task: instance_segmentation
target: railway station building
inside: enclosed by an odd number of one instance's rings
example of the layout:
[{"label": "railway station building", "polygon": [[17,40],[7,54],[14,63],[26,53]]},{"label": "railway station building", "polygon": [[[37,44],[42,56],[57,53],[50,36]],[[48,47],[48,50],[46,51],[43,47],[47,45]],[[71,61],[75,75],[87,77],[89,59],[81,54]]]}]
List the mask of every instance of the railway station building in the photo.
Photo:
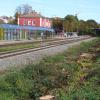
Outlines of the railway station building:
[{"label": "railway station building", "polygon": [[0,40],[21,40],[26,39],[24,40],[29,39],[36,39],[40,37],[41,37],[41,32],[44,32],[44,35],[46,35],[46,37],[51,37],[53,32],[53,29],[45,27],[41,27],[29,26],[24,26],[9,24],[0,24]]},{"label": "railway station building", "polygon": [[43,32],[45,37],[49,37],[52,36],[53,29],[51,29],[51,23],[52,25],[50,18],[43,17],[43,16],[35,11],[32,12],[28,14],[18,16],[18,25],[8,24],[0,24],[0,40],[15,40],[30,39],[35,39],[40,37],[42,32]]},{"label": "railway station building", "polygon": [[51,28],[52,23],[50,18],[45,17],[40,14],[41,13],[37,13],[34,9],[34,11],[28,14],[26,14],[18,16],[18,25],[25,25],[39,27],[44,27]]}]

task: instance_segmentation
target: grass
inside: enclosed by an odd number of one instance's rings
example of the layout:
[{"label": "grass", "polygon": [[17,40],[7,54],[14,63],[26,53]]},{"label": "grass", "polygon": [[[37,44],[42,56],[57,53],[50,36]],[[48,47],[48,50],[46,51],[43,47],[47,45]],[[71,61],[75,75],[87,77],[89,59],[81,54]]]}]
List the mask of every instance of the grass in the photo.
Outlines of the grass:
[{"label": "grass", "polygon": [[0,48],[0,52],[13,51],[19,50],[20,49],[33,48],[40,47],[40,44],[38,43],[34,44],[29,44],[17,45],[13,46],[3,47]]},{"label": "grass", "polygon": [[[3,52],[12,51],[16,51],[20,49],[27,49],[32,48],[36,48],[41,46],[41,41],[37,41],[29,44],[25,43],[27,44],[18,44],[11,46],[0,47],[0,52],[2,53]],[[47,43],[51,41],[55,41],[55,39],[47,39],[43,41],[43,42]],[[56,40],[58,40],[57,38]]]},{"label": "grass", "polygon": [[[57,100],[99,100],[100,98],[100,56],[98,56],[97,53],[100,52],[98,48],[100,48],[100,39],[99,39],[88,42],[84,42],[81,44],[74,47],[70,48],[66,51],[63,53],[55,55],[56,56],[48,57],[44,58],[40,63],[35,65],[31,64],[27,65],[25,68],[18,71],[13,71],[3,75],[0,78],[0,100],[38,100],[39,97],[43,95],[51,94],[56,96],[57,98]],[[85,53],[89,53],[97,55],[96,56],[92,59],[88,58],[87,61],[88,61],[92,64],[87,66],[87,62],[85,62],[85,66],[82,66],[82,59],[80,59],[80,55],[85,52]]]}]

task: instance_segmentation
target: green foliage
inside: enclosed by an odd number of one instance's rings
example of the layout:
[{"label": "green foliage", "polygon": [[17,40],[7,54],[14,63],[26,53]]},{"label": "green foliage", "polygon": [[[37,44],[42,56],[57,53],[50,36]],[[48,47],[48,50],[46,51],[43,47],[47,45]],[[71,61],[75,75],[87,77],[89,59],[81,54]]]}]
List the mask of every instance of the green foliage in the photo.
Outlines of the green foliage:
[{"label": "green foliage", "polygon": [[[77,65],[78,69],[73,71],[74,72],[70,75],[73,77],[70,77],[69,82],[69,84],[67,88],[66,86],[66,91],[62,91],[62,89],[59,93],[59,100],[99,100],[100,98],[100,80],[99,82],[100,76],[100,66],[99,59],[100,61],[100,56],[96,55],[94,56],[96,57],[95,60],[93,58],[92,60],[90,56],[88,59],[90,61],[86,61],[90,63],[90,62],[94,62],[90,65],[89,69],[88,67],[87,69],[85,65],[83,68],[82,65],[78,65],[78,67]],[[93,41],[92,41],[88,43],[88,45],[84,43],[82,43],[82,47],[80,46],[81,48],[83,48],[81,47],[87,48],[83,50],[87,52],[87,53],[90,52],[91,49],[95,49],[95,47],[98,48],[96,47],[100,48],[100,42],[98,46],[98,43],[99,41],[97,40]],[[81,53],[79,52],[81,49],[80,50],[78,46],[78,50],[77,50],[74,48],[75,50],[70,51],[72,50],[68,51],[71,52],[72,52],[72,54],[73,55],[75,54],[76,57],[76,54]],[[96,54],[96,51],[92,51],[91,50],[92,54]],[[68,56],[69,55],[71,55],[71,54],[71,53],[69,54],[68,52]],[[76,51],[79,51],[77,53],[76,52]],[[84,70],[84,67],[86,68]],[[82,54],[83,51],[81,52]],[[86,58],[81,58],[84,59]],[[79,61],[81,60],[80,58]]]},{"label": "green foliage", "polygon": [[15,96],[16,97],[21,99],[26,98],[28,97],[28,93],[29,94],[32,87],[32,82],[33,84],[32,80],[26,79],[23,74],[24,73],[21,73],[17,72],[19,73],[16,72],[12,73],[4,77],[4,80],[0,80],[1,81],[0,84],[0,95],[3,91],[5,96],[5,92],[9,93]]},{"label": "green foliage", "polygon": [[19,50],[22,49],[35,48],[36,48],[40,46],[40,43],[35,43],[31,44],[26,44],[22,45],[24,44],[18,45],[20,44],[12,46],[2,47],[0,48],[0,52],[13,51]]},{"label": "green foliage", "polygon": [[13,24],[18,24],[18,18],[20,15],[17,11],[14,16],[15,17],[15,21],[14,19]]},{"label": "green foliage", "polygon": [[63,29],[63,20],[60,18],[53,18],[52,21],[52,26],[56,33],[57,32],[61,32]]},{"label": "green foliage", "polygon": [[78,19],[77,14],[75,15],[67,15],[63,18],[53,18],[52,21],[52,26],[57,34],[57,32],[63,32],[61,31],[68,32],[78,32],[78,35],[87,35],[96,36],[100,36],[98,31],[97,34],[94,30],[93,32],[93,29],[98,28],[100,27],[100,26],[95,20],[91,19],[87,20],[88,21],[80,20]]},{"label": "green foliage", "polygon": [[98,28],[98,25],[96,21],[95,20],[91,20],[83,21],[85,20],[80,20],[79,23],[79,35],[87,35],[96,36],[96,32],[91,29],[95,28]]},{"label": "green foliage", "polygon": [[14,95],[11,94],[13,93],[5,92],[0,92],[0,100],[18,100],[16,99],[15,99]]},{"label": "green foliage", "polygon": [[[97,55],[100,49],[96,49],[99,48],[100,48],[100,44],[99,39],[85,43],[85,42],[75,47],[73,47],[64,52],[65,53],[54,55],[56,56],[48,57],[44,58],[40,63],[35,65],[31,64],[27,65],[26,68],[19,70],[21,71],[16,71],[12,72],[0,77],[0,100],[38,100],[39,97],[43,95],[51,94],[57,96],[57,100],[99,100],[100,96],[100,92],[99,94],[100,88],[100,62],[100,56]],[[79,61],[83,59],[79,59],[80,55],[84,52],[91,52],[91,53],[96,55],[94,59],[87,58],[90,59],[87,61],[92,63],[89,68],[85,67],[83,67],[76,61],[80,60]]]},{"label": "green foliage", "polygon": [[77,16],[70,15],[66,15],[68,16],[65,16],[63,24],[64,30],[66,32],[76,32],[78,27],[78,20]]}]

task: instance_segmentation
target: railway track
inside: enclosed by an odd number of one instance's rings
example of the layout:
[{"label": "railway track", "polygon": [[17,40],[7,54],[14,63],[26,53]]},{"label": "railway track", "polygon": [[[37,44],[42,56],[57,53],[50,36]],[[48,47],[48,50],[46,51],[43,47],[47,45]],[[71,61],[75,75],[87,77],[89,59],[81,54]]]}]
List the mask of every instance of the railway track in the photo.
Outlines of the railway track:
[{"label": "railway track", "polygon": [[16,51],[9,51],[0,53],[0,59],[6,58],[9,57],[18,55],[27,53],[36,51],[45,49],[57,46],[71,43],[83,40],[91,38],[89,37],[85,37],[83,38],[79,38],[68,40],[63,40],[51,42],[49,42],[43,46],[42,46],[38,48],[30,48],[20,49]]},{"label": "railway track", "polygon": [[[7,43],[7,42],[3,44],[0,44],[0,48],[12,46],[20,45],[31,44],[36,43],[40,43],[41,41],[42,40],[34,41],[36,40],[32,40],[30,41],[16,41],[12,42],[8,43],[10,42]],[[62,39],[47,39],[49,40],[44,40],[44,42],[48,42],[53,41],[64,40]]]}]

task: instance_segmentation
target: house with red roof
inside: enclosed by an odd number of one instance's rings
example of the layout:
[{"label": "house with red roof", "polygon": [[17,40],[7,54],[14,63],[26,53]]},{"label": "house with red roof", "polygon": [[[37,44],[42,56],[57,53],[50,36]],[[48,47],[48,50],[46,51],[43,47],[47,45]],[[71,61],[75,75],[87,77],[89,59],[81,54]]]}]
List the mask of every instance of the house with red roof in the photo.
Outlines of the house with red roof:
[{"label": "house with red roof", "polygon": [[25,25],[29,26],[42,27],[51,28],[51,23],[52,25],[51,20],[51,19],[43,16],[39,13],[38,13],[35,11],[32,12],[28,14],[20,15],[18,18],[18,25]]}]

